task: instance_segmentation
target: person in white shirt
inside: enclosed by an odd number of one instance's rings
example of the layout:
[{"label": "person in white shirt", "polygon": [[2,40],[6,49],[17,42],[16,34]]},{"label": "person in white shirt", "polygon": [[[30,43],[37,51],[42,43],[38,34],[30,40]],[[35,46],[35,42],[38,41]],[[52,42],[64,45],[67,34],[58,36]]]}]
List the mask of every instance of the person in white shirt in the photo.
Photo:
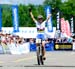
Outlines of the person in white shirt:
[{"label": "person in white shirt", "polygon": [[45,32],[45,27],[47,22],[50,18],[51,14],[50,13],[46,20],[43,20],[43,16],[42,15],[38,15],[37,20],[35,19],[33,14],[32,13],[31,9],[29,9],[29,10],[31,17],[35,23],[36,24],[37,32],[36,41],[37,47],[39,42],[37,41],[40,39],[42,39],[43,52],[43,58],[46,59],[45,54],[45,47],[44,49],[46,37]]}]

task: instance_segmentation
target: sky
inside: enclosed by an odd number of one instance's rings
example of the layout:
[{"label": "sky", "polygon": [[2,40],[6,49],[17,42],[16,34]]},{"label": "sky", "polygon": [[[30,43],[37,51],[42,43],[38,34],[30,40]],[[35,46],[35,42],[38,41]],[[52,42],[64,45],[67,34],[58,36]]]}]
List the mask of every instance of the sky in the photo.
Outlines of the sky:
[{"label": "sky", "polygon": [[[46,0],[0,0],[0,4],[26,4],[24,5],[32,4],[37,5],[44,4],[42,3]],[[67,0],[62,0],[62,2],[66,1]]]},{"label": "sky", "polygon": [[27,5],[29,4],[33,4],[35,5],[44,4],[42,3],[46,0],[0,0],[0,4],[21,4],[19,3]]}]

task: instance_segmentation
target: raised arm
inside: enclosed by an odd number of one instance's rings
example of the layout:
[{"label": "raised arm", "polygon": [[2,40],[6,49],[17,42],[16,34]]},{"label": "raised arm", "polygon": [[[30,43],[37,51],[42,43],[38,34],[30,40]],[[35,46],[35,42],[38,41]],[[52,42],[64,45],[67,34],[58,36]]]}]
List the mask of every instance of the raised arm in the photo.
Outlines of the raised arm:
[{"label": "raised arm", "polygon": [[35,23],[36,19],[33,17],[35,16],[31,13],[33,12],[30,12],[31,17]]},{"label": "raised arm", "polygon": [[33,9],[29,8],[29,12],[31,16],[31,17],[35,23],[36,19],[34,17],[33,13],[32,15],[32,10]]}]

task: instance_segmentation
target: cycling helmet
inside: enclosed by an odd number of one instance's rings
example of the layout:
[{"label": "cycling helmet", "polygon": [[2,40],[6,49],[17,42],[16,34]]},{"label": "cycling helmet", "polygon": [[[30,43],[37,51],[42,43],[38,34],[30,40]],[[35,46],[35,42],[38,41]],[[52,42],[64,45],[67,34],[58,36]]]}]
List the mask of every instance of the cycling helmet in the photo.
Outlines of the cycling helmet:
[{"label": "cycling helmet", "polygon": [[38,19],[40,19],[44,17],[42,15],[38,15]]}]

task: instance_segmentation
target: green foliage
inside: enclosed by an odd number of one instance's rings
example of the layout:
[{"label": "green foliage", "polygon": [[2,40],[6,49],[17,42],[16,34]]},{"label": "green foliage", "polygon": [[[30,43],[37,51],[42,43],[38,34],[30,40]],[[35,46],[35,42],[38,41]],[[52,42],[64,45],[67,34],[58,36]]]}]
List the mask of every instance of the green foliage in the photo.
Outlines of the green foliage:
[{"label": "green foliage", "polygon": [[29,5],[27,6],[23,5],[19,5],[19,26],[24,27],[34,27],[35,25],[35,24],[31,18],[29,11],[29,7],[33,8],[32,9],[32,13],[33,12],[35,18],[37,19],[37,16],[40,14],[44,15],[44,11],[43,6],[39,5],[40,6]]},{"label": "green foliage", "polygon": [[11,8],[7,5],[3,5],[2,8],[2,26],[5,27],[11,27],[12,25],[12,13],[10,12],[12,12]]},{"label": "green foliage", "polygon": [[[32,9],[32,13],[33,12],[35,18],[37,19],[37,16],[40,14],[44,16],[44,19],[46,19],[45,10],[44,12],[44,7],[47,5],[49,5],[53,8],[59,8],[59,9],[63,14],[62,18],[63,17],[64,17],[68,20],[69,20],[71,15],[74,15],[75,17],[75,0],[68,0],[67,2],[63,2],[62,4],[61,0],[45,0],[44,4],[42,5],[37,6],[31,5],[32,4],[25,6],[27,5],[21,5],[23,4],[18,5],[18,8],[19,12],[18,10],[19,18],[19,26],[22,27],[34,27],[35,25],[35,24],[31,18],[30,14],[29,13],[29,7],[33,8]],[[2,12],[2,22],[3,20],[2,24],[3,23],[2,25],[5,27],[12,27],[12,10],[11,5],[1,5],[0,6],[2,6],[3,11]],[[56,26],[56,12],[54,12],[56,11],[52,12],[53,26]]]},{"label": "green foliage", "polygon": [[[70,20],[70,18],[72,15],[75,16],[75,0],[70,0],[63,2],[60,0],[45,0],[44,5],[49,5],[53,8],[59,8],[59,9],[63,15],[60,16],[63,17],[68,20]],[[55,17],[56,12],[54,12],[52,13],[53,19],[53,25],[56,26],[56,15]]]}]

